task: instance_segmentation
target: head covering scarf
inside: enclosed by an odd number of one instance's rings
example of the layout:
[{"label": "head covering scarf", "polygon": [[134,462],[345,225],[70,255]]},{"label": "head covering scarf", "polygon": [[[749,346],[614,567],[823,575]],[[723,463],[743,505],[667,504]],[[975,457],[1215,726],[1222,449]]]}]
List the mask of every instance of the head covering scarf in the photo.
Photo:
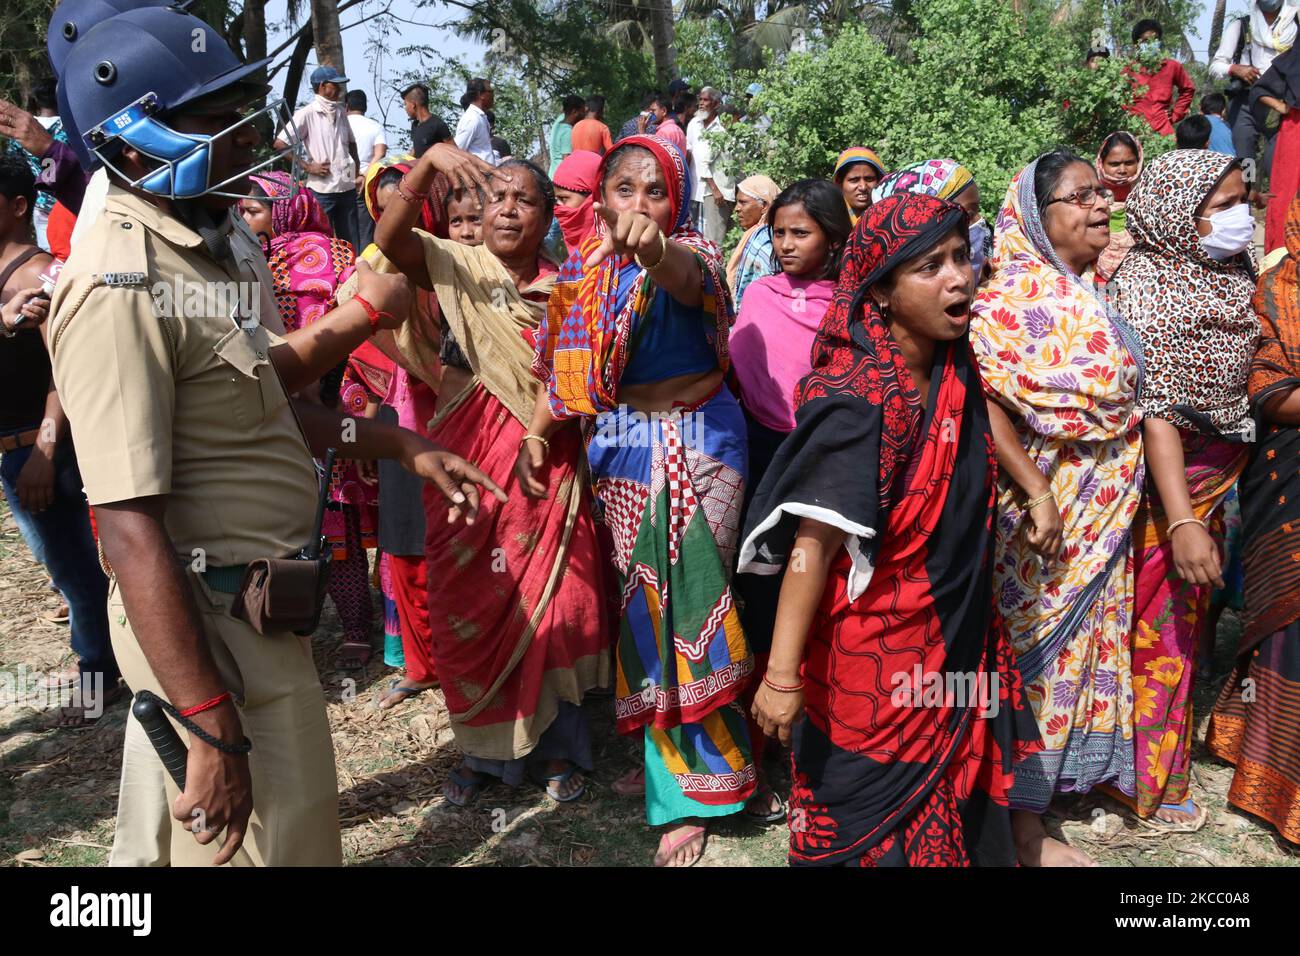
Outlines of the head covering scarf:
[{"label": "head covering scarf", "polygon": [[291,331],[315,322],[332,307],[335,291],[352,273],[356,253],[347,241],[334,237],[328,218],[313,193],[304,187],[293,191],[293,182],[287,173],[273,171],[253,174],[250,178],[270,199],[273,235],[267,249],[267,262],[272,274],[275,297],[286,330]]},{"label": "head covering scarf", "polygon": [[841,181],[846,170],[853,165],[864,162],[872,165],[883,178],[886,172],[883,164],[874,150],[864,146],[852,146],[843,150],[837,159],[833,173],[833,179],[837,184]]},{"label": "head covering scarf", "polygon": [[[602,244],[606,231],[603,219],[597,219],[595,228],[561,268],[538,338],[535,371],[547,384],[551,413],[558,419],[598,413],[616,408],[618,383],[630,357],[630,336],[656,305],[656,297],[664,296],[666,309],[687,309],[657,287],[648,273],[632,260],[609,256],[591,270],[584,261]],[[715,346],[721,370],[728,369],[727,335],[734,318],[730,296],[721,273],[718,248],[693,228],[690,216],[691,183],[684,155],[669,143],[649,134],[625,138],[602,159],[597,181],[602,184],[612,157],[629,145],[649,150],[662,171],[669,193],[672,225],[668,238],[693,250],[700,264],[704,283],[703,305],[697,310],[714,317],[716,328]]]},{"label": "head covering scarf", "polygon": [[1252,264],[1247,253],[1220,263],[1201,248],[1195,220],[1196,211],[1238,160],[1206,150],[1176,150],[1153,160],[1129,197],[1127,219],[1135,243],[1112,280],[1118,311],[1141,339],[1147,367],[1140,398],[1144,414],[1163,418],[1181,427],[1224,437],[1240,436],[1249,421],[1245,383],[1260,327],[1251,305],[1255,287]]},{"label": "head covering scarf", "polygon": [[951,201],[974,180],[971,170],[952,159],[932,159],[909,165],[885,177],[872,191],[873,202],[879,202],[886,197],[898,192],[909,192],[933,196]]},{"label": "head covering scarf", "polygon": [[[954,232],[965,233],[966,212],[935,197],[904,193],[888,197],[865,212],[845,249],[839,282],[812,349],[812,370],[796,389],[796,425],[767,470],[749,510],[739,570],[776,575],[790,558],[800,519],[806,516],[846,532],[845,554],[837,558],[805,654],[807,720],[796,740],[791,812],[804,812],[810,826],[791,830],[791,862],[835,864],[856,860],[916,865],[1012,862],[1015,854],[1006,840],[996,849],[979,822],[961,815],[976,790],[984,792],[975,805],[1006,807],[1013,760],[1036,746],[1037,730],[1025,705],[1004,632],[992,610],[991,555],[996,466],[979,371],[964,337],[935,344],[928,411],[869,287]],[[977,708],[949,703],[922,709],[891,694],[891,676],[916,673],[995,675],[1005,693],[993,719],[973,719]],[[922,819],[928,832],[924,842],[910,839]]]},{"label": "head covering scarf", "polygon": [[567,250],[571,254],[594,227],[595,216],[594,207],[598,182],[597,174],[601,164],[601,154],[587,150],[575,150],[562,160],[552,178],[555,186],[575,192],[586,194],[586,198],[580,206],[571,208],[557,203],[554,213],[560,225]]},{"label": "head covering scarf", "polygon": [[[450,180],[442,172],[436,172],[429,190],[429,196],[421,203],[418,227],[440,238],[448,238],[448,221],[446,213],[445,199],[451,188]],[[387,154],[378,161],[370,164],[365,175],[363,187],[367,210],[374,221],[378,222],[380,215],[378,192],[380,178],[388,171],[395,170],[404,175],[414,167],[418,160],[410,154]]]},{"label": "head covering scarf", "polygon": [[[1111,206],[1111,236],[1110,243],[1098,259],[1095,269],[1098,278],[1104,282],[1110,278],[1135,242],[1126,227],[1126,201],[1134,185],[1140,177],[1144,162],[1143,148],[1139,138],[1117,130],[1106,136],[1099,148],[1094,165],[1100,183],[1111,190],[1114,196]],[[1112,141],[1121,136],[1127,139],[1126,145],[1135,146],[1137,159],[1136,171],[1129,177],[1113,178],[1104,173],[1103,157]]]},{"label": "head covering scarf", "polygon": [[774,274],[770,225],[766,221],[766,211],[779,195],[780,189],[773,180],[763,175],[755,175],[742,180],[737,187],[738,191],[764,203],[765,215],[745,231],[729,259],[726,268],[727,280],[738,310],[746,286],[755,279]]}]

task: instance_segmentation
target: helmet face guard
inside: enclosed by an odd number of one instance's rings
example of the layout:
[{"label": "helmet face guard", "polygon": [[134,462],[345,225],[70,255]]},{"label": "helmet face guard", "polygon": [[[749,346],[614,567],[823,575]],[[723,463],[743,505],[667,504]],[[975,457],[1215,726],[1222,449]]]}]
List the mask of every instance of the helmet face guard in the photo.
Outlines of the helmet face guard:
[{"label": "helmet face guard", "polygon": [[[159,99],[154,93],[148,93],[84,134],[83,139],[88,151],[132,188],[173,200],[191,199],[207,195],[236,199],[246,198],[246,194],[223,190],[231,184],[271,165],[283,158],[288,158],[292,164],[291,177],[296,185],[303,177],[304,148],[297,136],[287,103],[281,97],[251,112],[235,123],[213,135],[177,132],[157,117]],[[213,145],[263,116],[271,117],[276,136],[289,144],[286,148],[272,152],[270,156],[216,183],[210,182]],[[114,161],[123,146],[128,146],[161,164],[157,168],[133,180]]]}]

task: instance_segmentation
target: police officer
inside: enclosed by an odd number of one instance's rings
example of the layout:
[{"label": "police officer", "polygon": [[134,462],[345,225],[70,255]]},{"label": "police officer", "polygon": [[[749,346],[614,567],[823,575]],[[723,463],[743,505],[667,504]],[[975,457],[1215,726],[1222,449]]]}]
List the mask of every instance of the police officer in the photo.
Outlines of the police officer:
[{"label": "police officer", "polygon": [[[453,517],[473,518],[480,484],[502,495],[475,467],[407,431],[366,421],[346,421],[324,408],[290,399],[365,337],[408,313],[410,291],[404,281],[359,267],[359,297],[293,339],[280,334],[266,265],[237,255],[234,203],[247,189],[259,135],[244,108],[268,91],[251,79],[266,63],[240,64],[221,37],[201,20],[168,8],[145,8],[118,14],[85,31],[66,56],[60,83],[88,152],[108,167],[111,181],[103,214],[73,251],[53,294],[48,335],[55,376],[79,451],[88,498],[95,508],[104,556],[113,573],[109,615],[114,648],[130,688],[155,692],[184,715],[189,747],[185,791],[171,785],[171,863],[336,864],[341,860],[334,761],[324,705],[307,638],[257,632],[230,613],[248,562],[294,554],[312,533],[316,477],[311,455],[334,445],[355,458],[394,458],[444,491]],[[138,788],[124,755],[123,799]],[[156,767],[139,763],[144,787],[154,786]]]}]

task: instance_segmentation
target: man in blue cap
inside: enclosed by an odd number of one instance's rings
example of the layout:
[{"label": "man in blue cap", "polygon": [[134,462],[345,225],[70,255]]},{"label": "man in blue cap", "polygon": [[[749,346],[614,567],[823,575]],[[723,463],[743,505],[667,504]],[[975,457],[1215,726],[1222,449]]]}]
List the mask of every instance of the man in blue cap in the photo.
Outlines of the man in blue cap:
[{"label": "man in blue cap", "polygon": [[[60,82],[87,151],[112,177],[104,210],[66,263],[53,293],[48,338],[56,382],[72,427],[87,496],[95,509],[104,559],[112,571],[109,610],[112,644],[128,686],[157,694],[189,737],[184,791],[159,776],[160,761],[141,748],[123,747],[122,805],[164,785],[171,805],[171,864],[335,865],[341,861],[336,781],[329,727],[308,641],[277,621],[274,583],[262,619],[242,612],[254,561],[291,558],[313,538],[317,474],[311,458],[332,446],[357,459],[394,458],[440,487],[455,512],[476,508],[481,472],[409,431],[364,420],[348,421],[320,406],[292,398],[378,329],[395,327],[411,308],[409,282],[358,265],[357,296],[311,326],[284,336],[266,263],[242,254],[232,206],[249,191],[248,174],[274,160],[256,160],[256,119],[270,113],[287,123],[282,101],[249,109],[268,89],[252,79],[266,62],[242,64],[212,27],[180,11],[152,8],[118,14],[89,29],[68,54]],[[140,860],[115,840],[114,856]]]},{"label": "man in blue cap", "polygon": [[[344,108],[343,99],[348,79],[333,66],[325,65],[316,68],[309,76],[314,98],[294,113],[291,126],[306,150],[307,158],[304,167],[307,173],[307,183],[328,216],[336,236],[349,242],[360,253],[357,196],[363,185],[355,140]],[[275,143],[276,148],[284,150],[288,145],[283,130]]]}]

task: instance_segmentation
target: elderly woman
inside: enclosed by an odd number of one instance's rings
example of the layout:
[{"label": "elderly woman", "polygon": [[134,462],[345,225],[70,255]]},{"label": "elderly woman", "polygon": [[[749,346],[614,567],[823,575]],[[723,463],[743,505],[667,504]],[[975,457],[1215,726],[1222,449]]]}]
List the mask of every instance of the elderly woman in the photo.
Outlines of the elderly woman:
[{"label": "elderly woman", "polygon": [[[515,454],[524,441],[539,385],[529,371],[533,355],[531,336],[555,281],[555,271],[538,253],[555,204],[550,180],[531,163],[513,159],[492,170],[445,143],[432,147],[396,185],[398,195],[377,223],[375,240],[387,263],[436,296],[443,326],[441,335],[412,319],[398,332],[397,343],[408,365],[428,365],[439,351],[442,371],[430,438],[450,448],[465,449],[508,492],[508,501],[488,500],[472,525],[451,525],[443,518],[441,502],[426,492],[428,605],[434,662],[464,761],[443,790],[449,802],[462,807],[475,800],[490,777],[515,786],[530,774],[557,801],[577,800],[586,785],[579,770],[592,770],[591,744],[580,704],[585,692],[599,684],[608,662],[595,534],[579,470],[582,450],[577,429],[563,429],[552,436],[549,468],[536,479],[546,491],[544,498],[525,495],[514,475]],[[473,246],[439,238],[415,226],[437,172],[445,173],[455,186],[487,188],[482,245]]]},{"label": "elderly woman", "polygon": [[1007,807],[1014,758],[1037,740],[1006,638],[992,604],[993,512],[996,501],[992,438],[978,370],[967,339],[971,291],[965,210],[933,197],[899,193],[873,206],[848,240],[832,305],[813,345],[813,369],[798,385],[795,429],[778,452],[751,505],[740,557],[740,570],[782,576],[772,651],[752,709],[766,732],[794,745],[789,861],[798,865],[917,866],[1013,865],[1016,860]]},{"label": "elderly woman", "polygon": [[644,733],[644,785],[648,823],[666,826],[655,865],[691,865],[704,851],[705,827],[696,820],[738,812],[756,787],[746,722],[736,702],[753,670],[753,658],[741,628],[729,581],[746,473],[745,421],[725,382],[732,311],[716,247],[689,226],[690,175],[680,150],[655,136],[626,137],[605,157],[599,174],[598,228],[566,262],[548,308],[536,370],[547,379],[517,464],[529,494],[549,494],[543,482],[554,466],[555,436],[573,430],[562,422],[580,417],[589,431],[588,457],[602,519],[612,531],[623,609],[617,653],[616,718],[620,733]]},{"label": "elderly woman", "polygon": [[977,294],[971,339],[985,381],[1001,473],[994,571],[995,591],[1045,747],[1017,766],[1012,808],[1020,860],[1027,865],[1092,865],[1086,854],[1048,836],[1039,817],[1057,793],[1082,793],[1107,782],[1130,796],[1134,792],[1133,697],[1130,663],[1133,591],[1131,528],[1142,488],[1143,465],[1138,396],[1141,355],[1135,335],[1111,313],[1086,277],[1110,238],[1107,200],[1089,163],[1067,152],[1043,154],[1014,178],[998,217],[991,276]]},{"label": "elderly woman", "polygon": [[1227,799],[1230,804],[1272,823],[1288,842],[1300,845],[1300,748],[1300,609],[1295,582],[1300,571],[1300,469],[1278,466],[1300,459],[1300,197],[1290,203],[1285,235],[1287,258],[1260,278],[1253,305],[1262,323],[1262,335],[1250,369],[1248,385],[1252,410],[1266,427],[1241,481],[1245,546],[1246,611],[1235,671],[1224,687],[1212,712],[1206,742],[1211,753],[1236,765]]},{"label": "elderly woman", "polygon": [[1199,829],[1208,815],[1190,793],[1191,740],[1194,726],[1191,697],[1197,638],[1213,586],[1223,587],[1220,557],[1223,533],[1221,503],[1244,469],[1254,432],[1247,394],[1247,378],[1261,328],[1251,304],[1256,282],[1248,250],[1255,230],[1239,160],[1205,150],[1176,150],[1151,161],[1130,196],[1126,218],[1135,243],[1108,284],[1122,318],[1142,337],[1146,369],[1140,393],[1148,484],[1134,527],[1137,624],[1133,652],[1137,794],[1129,801],[1141,819],[1156,827],[1178,831]]},{"label": "elderly woman", "polygon": [[842,192],[847,209],[854,225],[872,202],[872,191],[885,175],[885,167],[874,150],[864,146],[854,146],[846,149],[839,155],[834,168],[832,179]]},{"label": "elderly woman", "polygon": [[728,285],[732,292],[736,311],[740,310],[745,289],[756,279],[775,274],[779,270],[774,261],[771,228],[766,216],[779,191],[774,181],[764,175],[755,175],[742,180],[737,186],[735,211],[738,222],[744,231],[727,264],[726,272]]}]

